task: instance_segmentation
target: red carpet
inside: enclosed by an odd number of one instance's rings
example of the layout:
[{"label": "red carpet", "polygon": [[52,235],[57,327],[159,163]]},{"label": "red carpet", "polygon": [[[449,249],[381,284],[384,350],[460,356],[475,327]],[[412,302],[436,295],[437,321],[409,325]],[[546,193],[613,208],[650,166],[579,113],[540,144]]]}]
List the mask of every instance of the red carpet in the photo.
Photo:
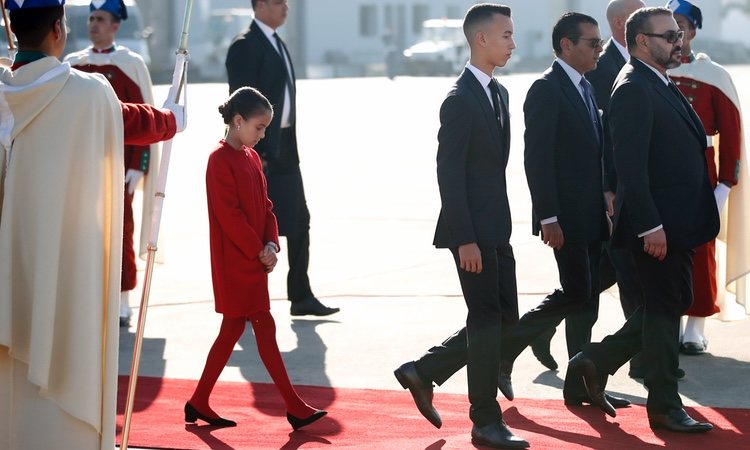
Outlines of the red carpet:
[{"label": "red carpet", "polygon": [[[211,398],[212,407],[223,416],[239,422],[236,428],[221,428],[183,423],[183,407],[197,381],[140,377],[138,386],[129,446],[168,449],[217,449],[221,450],[276,449],[381,449],[392,450],[413,449],[428,450],[471,449],[468,401],[464,395],[436,394],[434,403],[443,418],[443,429],[435,429],[418,413],[407,391],[386,391],[302,386],[298,388],[301,397],[313,406],[329,410],[329,415],[300,431],[293,432],[287,422],[282,401],[272,384],[219,382]],[[750,448],[750,410],[700,407],[687,409],[694,418],[711,421],[717,428],[708,434],[690,435],[652,431],[647,424],[645,407],[639,406],[618,410],[618,418],[612,419],[592,407],[566,407],[561,400],[539,400],[517,399],[513,402],[501,401],[505,420],[514,432],[529,441],[533,449],[591,448],[612,450],[661,448],[710,450]],[[120,377],[118,432],[121,428],[128,377]]]}]

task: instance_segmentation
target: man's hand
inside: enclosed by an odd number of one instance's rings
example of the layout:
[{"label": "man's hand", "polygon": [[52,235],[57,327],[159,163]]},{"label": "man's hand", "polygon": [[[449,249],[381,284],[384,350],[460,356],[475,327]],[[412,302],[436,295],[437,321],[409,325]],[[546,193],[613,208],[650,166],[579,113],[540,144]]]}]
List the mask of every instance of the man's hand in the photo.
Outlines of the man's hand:
[{"label": "man's hand", "polygon": [[605,191],[604,193],[606,204],[607,210],[607,214],[610,218],[614,215],[614,211],[615,193],[611,191]]},{"label": "man's hand", "polygon": [[458,249],[460,264],[460,268],[468,272],[478,274],[482,272],[482,266],[481,251],[476,243],[460,245]]},{"label": "man's hand", "polygon": [[544,243],[554,249],[559,250],[564,244],[564,239],[563,232],[558,222],[554,222],[547,224],[542,224],[542,238]]},{"label": "man's hand", "polygon": [[171,111],[175,118],[176,124],[176,133],[182,132],[186,128],[187,122],[187,115],[185,106],[177,104],[167,100],[164,104],[162,108]]},{"label": "man's hand", "polygon": [[259,254],[259,259],[262,264],[264,264],[267,273],[272,272],[275,267],[276,263],[277,265],[276,247],[275,243],[269,242]]},{"label": "man's hand", "polygon": [[124,180],[130,195],[133,195],[138,183],[143,176],[145,172],[135,169],[127,169]]},{"label": "man's hand", "polygon": [[660,229],[643,237],[644,245],[644,252],[657,259],[663,261],[667,253],[667,244],[666,235],[663,229]]}]

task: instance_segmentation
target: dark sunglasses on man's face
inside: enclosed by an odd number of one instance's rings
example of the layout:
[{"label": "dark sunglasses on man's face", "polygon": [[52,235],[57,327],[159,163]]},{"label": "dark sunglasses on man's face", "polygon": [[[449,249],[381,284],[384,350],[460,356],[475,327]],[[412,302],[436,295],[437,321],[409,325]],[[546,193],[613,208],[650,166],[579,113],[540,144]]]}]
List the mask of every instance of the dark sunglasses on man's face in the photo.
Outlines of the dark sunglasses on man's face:
[{"label": "dark sunglasses on man's face", "polygon": [[658,37],[666,40],[668,43],[673,44],[679,40],[682,40],[684,36],[684,31],[680,30],[680,31],[669,30],[661,34],[651,33],[643,33],[644,35],[654,37]]},{"label": "dark sunglasses on man's face", "polygon": [[581,40],[588,41],[588,42],[591,47],[592,48],[597,49],[595,48],[603,47],[605,41],[599,38],[578,38]]}]

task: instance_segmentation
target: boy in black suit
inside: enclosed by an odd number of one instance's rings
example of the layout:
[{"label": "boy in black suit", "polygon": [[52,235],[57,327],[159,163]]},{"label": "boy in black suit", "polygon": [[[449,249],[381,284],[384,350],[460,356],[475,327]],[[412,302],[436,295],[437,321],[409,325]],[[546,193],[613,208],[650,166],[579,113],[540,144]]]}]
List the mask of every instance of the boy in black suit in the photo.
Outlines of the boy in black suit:
[{"label": "boy in black suit", "polygon": [[478,4],[469,9],[464,21],[464,32],[471,48],[470,61],[443,103],[440,112],[441,127],[438,136],[437,174],[442,206],[435,233],[434,245],[439,248],[449,248],[453,254],[468,310],[466,326],[414,362],[408,362],[397,369],[394,374],[404,388],[409,388],[421,413],[438,428],[443,424],[432,404],[432,382],[440,385],[463,366],[467,364],[470,413],[472,424],[472,443],[501,448],[527,448],[528,443],[512,434],[502,420],[502,413],[496,398],[503,329],[518,320],[518,312],[514,256],[509,241],[511,233],[511,218],[506,189],[505,169],[508,161],[510,138],[507,90],[492,77],[493,70],[506,64],[515,46],[510,8],[494,4]]}]

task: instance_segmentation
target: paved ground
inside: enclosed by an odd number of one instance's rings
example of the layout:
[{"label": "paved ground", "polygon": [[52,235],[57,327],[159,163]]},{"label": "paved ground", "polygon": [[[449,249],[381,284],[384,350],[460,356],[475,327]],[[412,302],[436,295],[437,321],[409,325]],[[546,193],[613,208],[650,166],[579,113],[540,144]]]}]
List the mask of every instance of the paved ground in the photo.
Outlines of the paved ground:
[{"label": "paved ground", "polygon": [[[382,79],[301,80],[298,89],[299,142],[305,186],[312,217],[311,279],[315,293],[327,304],[341,307],[342,312],[323,320],[291,319],[285,292],[286,254],[271,277],[272,312],[276,320],[278,340],[294,383],[353,388],[400,389],[391,372],[397,365],[414,358],[463,325],[465,308],[449,252],[435,250],[431,244],[439,203],[435,175],[437,111],[452,78],[400,78],[393,81]],[[170,169],[160,245],[167,263],[156,268],[141,369],[141,375],[198,379],[209,348],[217,332],[221,317],[213,312],[204,181],[206,157],[223,132],[216,106],[227,97],[225,84],[190,85],[189,129],[176,139]],[[515,75],[500,79],[510,89],[513,136],[508,186],[514,223],[513,244],[516,256],[520,311],[531,308],[558,285],[553,255],[530,231],[531,205],[522,165],[523,99],[534,75]],[[710,318],[707,323],[708,355],[682,358],[681,364],[688,376],[679,385],[686,404],[750,408],[747,386],[750,376],[749,321],[725,322]],[[518,359],[513,377],[517,397],[560,399],[566,358],[563,329],[553,339],[553,353],[562,367],[560,372],[545,371],[528,350]],[[251,331],[242,338],[221,378],[225,380],[271,382],[257,355]],[[620,327],[623,320],[615,288],[602,295],[600,318],[594,330],[595,341]],[[646,389],[622,371],[611,379],[608,388],[638,402],[645,402]],[[121,374],[129,373],[134,327],[121,335]],[[440,392],[466,393],[466,376],[463,370],[440,388]],[[750,67],[732,68],[736,80],[750,77]],[[750,86],[740,84],[741,97],[750,103]],[[166,90],[159,86],[156,99],[165,98]]]}]

